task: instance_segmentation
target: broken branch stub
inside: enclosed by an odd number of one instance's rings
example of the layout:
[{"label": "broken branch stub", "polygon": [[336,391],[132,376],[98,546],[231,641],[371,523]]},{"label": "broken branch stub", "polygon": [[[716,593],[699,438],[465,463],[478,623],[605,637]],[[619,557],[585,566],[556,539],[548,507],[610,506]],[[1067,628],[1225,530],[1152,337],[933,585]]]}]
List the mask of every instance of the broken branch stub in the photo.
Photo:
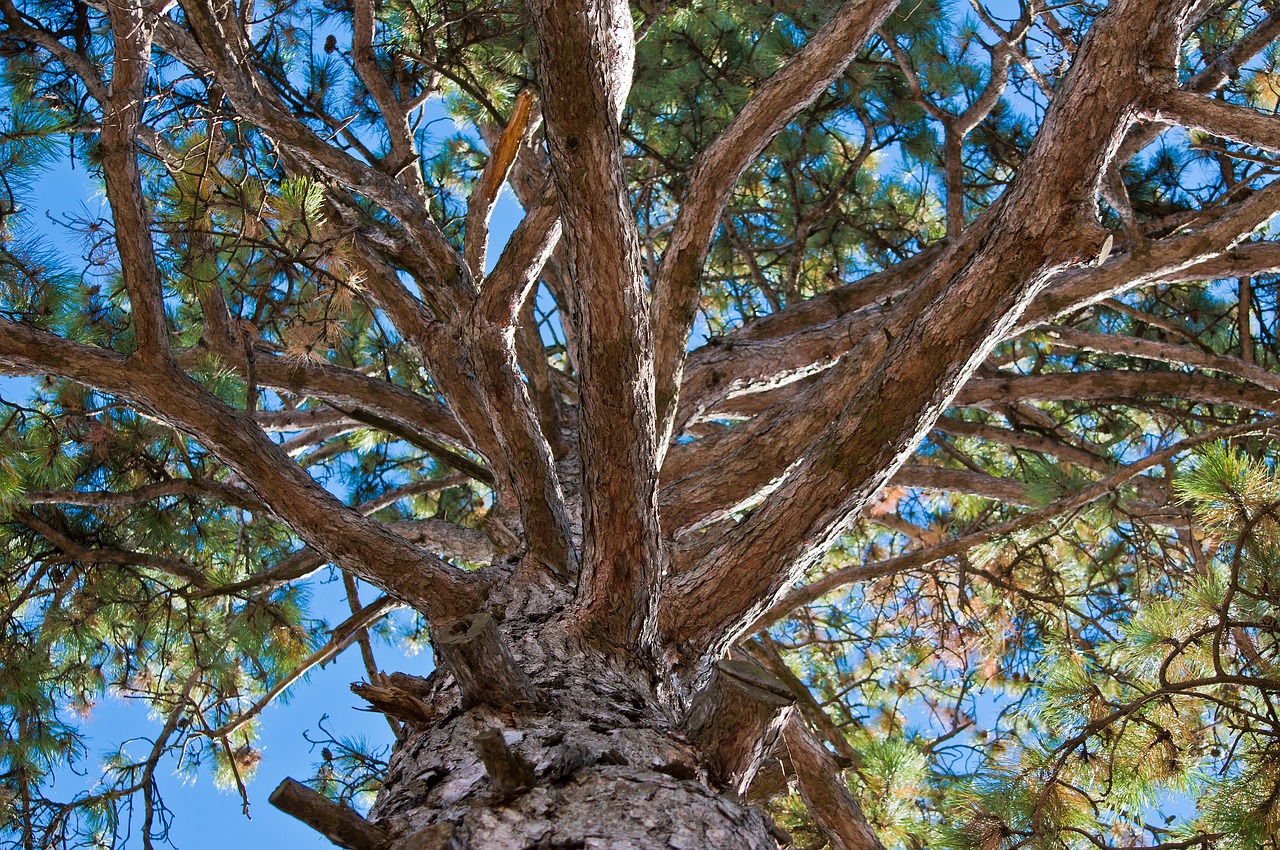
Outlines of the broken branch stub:
[{"label": "broken branch stub", "polygon": [[725,785],[744,775],[760,756],[760,749],[774,718],[781,709],[794,703],[793,697],[783,682],[763,668],[751,662],[734,659],[722,659],[715,664],[708,684],[694,698],[684,728],[685,735],[705,754],[713,777]]},{"label": "broken branch stub", "polygon": [[396,672],[389,675],[373,676],[374,681],[366,683],[352,683],[351,690],[371,704],[373,709],[402,721],[423,725],[435,722],[443,712],[432,704],[425,688],[426,681],[418,677]]},{"label": "broken branch stub", "polygon": [[437,823],[411,834],[392,846],[389,850],[461,850],[460,846],[454,839],[455,831],[453,826],[448,823]]},{"label": "broken branch stub", "polygon": [[439,630],[432,640],[438,656],[452,673],[460,688],[464,707],[487,705],[495,708],[508,709],[523,705],[534,705],[539,701],[536,686],[515,660],[491,615],[481,612],[468,616]]},{"label": "broken branch stub", "polygon": [[388,840],[387,834],[349,807],[335,802],[291,778],[286,778],[270,795],[269,802],[283,812],[301,821],[322,834],[335,844],[348,850],[383,850]]},{"label": "broken branch stub", "polygon": [[496,727],[489,727],[477,734],[474,739],[479,754],[493,785],[496,794],[500,797],[506,797],[532,787],[534,783],[534,770],[531,764],[508,746],[502,730]]}]

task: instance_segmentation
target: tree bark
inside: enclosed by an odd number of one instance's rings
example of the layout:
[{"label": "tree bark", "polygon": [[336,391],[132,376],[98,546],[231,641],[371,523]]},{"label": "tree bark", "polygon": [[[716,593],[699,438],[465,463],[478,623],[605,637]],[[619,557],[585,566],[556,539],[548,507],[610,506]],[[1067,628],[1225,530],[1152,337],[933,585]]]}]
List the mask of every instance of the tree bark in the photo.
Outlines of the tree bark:
[{"label": "tree bark", "polygon": [[[648,670],[619,660],[582,638],[568,625],[569,594],[557,586],[509,582],[504,588],[519,597],[504,599],[499,591],[490,602],[507,611],[499,629],[514,661],[538,688],[544,700],[539,706],[476,704],[467,709],[453,674],[443,664],[417,692],[422,705],[406,721],[409,731],[396,746],[383,786],[368,820],[392,838],[388,847],[429,829],[450,839],[439,846],[468,850],[523,850],[527,848],[612,848],[616,850],[657,850],[717,848],[777,850],[779,830],[763,811],[745,804],[733,794],[734,777],[716,778],[726,765],[695,745],[686,734],[685,709],[674,698],[658,696]],[[769,693],[773,712],[785,700]]]}]

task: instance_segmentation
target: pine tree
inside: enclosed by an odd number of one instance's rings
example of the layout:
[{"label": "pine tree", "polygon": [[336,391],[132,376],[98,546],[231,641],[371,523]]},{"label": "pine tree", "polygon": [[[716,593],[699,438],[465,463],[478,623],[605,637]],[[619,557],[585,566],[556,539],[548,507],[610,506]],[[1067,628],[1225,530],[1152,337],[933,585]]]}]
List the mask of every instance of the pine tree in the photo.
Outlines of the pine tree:
[{"label": "pine tree", "polygon": [[[1278,482],[1271,420],[1280,392],[1275,248],[1278,12],[1271,3],[1116,0],[1107,6],[852,0],[836,3],[388,0],[0,1],[0,373],[30,382],[0,385],[0,837],[17,848],[154,842],[168,833],[163,793],[174,759],[246,795],[264,751],[254,721],[314,667],[354,647],[368,670],[355,694],[387,718],[396,742],[383,754],[323,723],[315,776],[279,786],[272,802],[347,848],[758,848],[1277,847],[1280,830]],[[36,228],[41,174],[73,165],[101,186],[103,210],[60,221],[64,247]],[[99,766],[85,744],[95,702],[118,692],[146,701],[157,725]],[[439,668],[427,677],[381,670],[374,650],[389,634],[431,646]],[[351,615],[335,625],[318,618],[313,596],[325,574],[339,579]],[[489,231],[505,191],[524,212],[505,243]],[[103,772],[94,789],[67,797],[54,780],[81,768]]]}]

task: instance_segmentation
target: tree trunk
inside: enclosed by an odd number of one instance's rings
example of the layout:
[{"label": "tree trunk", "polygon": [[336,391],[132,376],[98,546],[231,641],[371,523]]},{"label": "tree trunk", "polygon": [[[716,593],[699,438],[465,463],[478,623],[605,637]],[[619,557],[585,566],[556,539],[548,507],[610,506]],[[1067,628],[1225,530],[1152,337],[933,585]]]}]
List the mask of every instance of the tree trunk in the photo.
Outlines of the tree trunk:
[{"label": "tree trunk", "polygon": [[[370,819],[393,838],[388,847],[523,850],[527,848],[605,848],[657,850],[707,848],[777,849],[782,834],[762,810],[746,805],[716,768],[717,755],[698,751],[678,699],[664,696],[650,665],[639,659],[620,661],[579,640],[561,614],[570,599],[548,583],[512,582],[506,588],[520,592],[518,600],[491,600],[489,610],[505,612],[498,629],[518,667],[538,689],[535,704],[498,706],[470,701],[444,663],[426,680],[399,677],[399,703],[362,688],[378,708],[403,716],[410,731],[397,745]],[[404,690],[416,691],[409,699],[419,709],[406,712]]]}]

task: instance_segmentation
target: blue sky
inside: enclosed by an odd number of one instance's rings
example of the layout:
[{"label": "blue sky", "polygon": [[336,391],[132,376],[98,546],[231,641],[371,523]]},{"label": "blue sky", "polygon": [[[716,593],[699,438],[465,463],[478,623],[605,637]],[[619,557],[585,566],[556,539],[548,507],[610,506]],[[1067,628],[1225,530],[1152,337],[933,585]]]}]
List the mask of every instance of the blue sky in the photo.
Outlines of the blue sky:
[{"label": "blue sky", "polygon": [[[209,770],[202,770],[193,782],[175,773],[172,761],[161,774],[161,793],[174,815],[170,838],[175,847],[194,850],[240,846],[267,847],[282,841],[295,850],[332,850],[333,845],[313,830],[276,810],[266,800],[273,789],[287,776],[302,780],[314,775],[313,762],[319,761],[319,746],[313,753],[303,733],[315,738],[320,734],[317,724],[327,714],[326,727],[342,736],[363,737],[374,749],[391,744],[391,735],[383,716],[357,709],[363,703],[349,691],[349,683],[367,678],[357,651],[348,651],[325,669],[317,669],[289,692],[287,701],[277,701],[262,714],[260,742],[263,757],[256,775],[247,784],[251,818],[243,817],[237,792],[217,788]],[[88,724],[91,758],[85,766],[93,775],[101,771],[101,759],[121,741],[142,734],[153,733],[162,724],[141,705],[112,696],[96,706]],[[424,674],[431,669],[430,655],[408,657],[385,646],[377,654],[385,669]],[[84,786],[75,776],[62,793],[50,796],[65,797]],[[341,618],[330,616],[331,623]]]}]

